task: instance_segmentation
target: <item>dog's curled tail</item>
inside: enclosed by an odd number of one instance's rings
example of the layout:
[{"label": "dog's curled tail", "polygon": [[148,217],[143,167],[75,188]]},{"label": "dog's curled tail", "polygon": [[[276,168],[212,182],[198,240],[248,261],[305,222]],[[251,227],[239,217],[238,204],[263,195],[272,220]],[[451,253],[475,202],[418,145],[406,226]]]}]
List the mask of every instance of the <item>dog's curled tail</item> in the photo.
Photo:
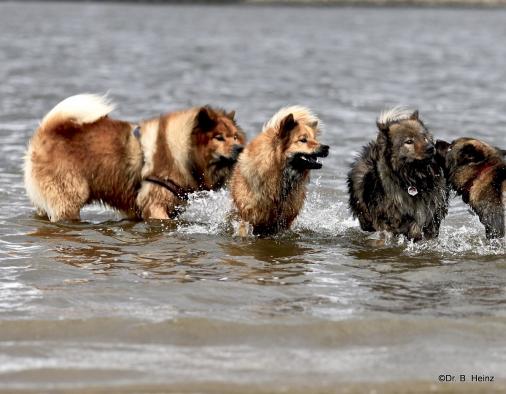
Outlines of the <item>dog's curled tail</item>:
[{"label": "dog's curled tail", "polygon": [[115,106],[107,97],[93,94],[79,94],[67,98],[59,103],[44,117],[39,126],[39,130],[50,130],[62,123],[70,120],[78,124],[92,123],[105,116],[114,110]]}]

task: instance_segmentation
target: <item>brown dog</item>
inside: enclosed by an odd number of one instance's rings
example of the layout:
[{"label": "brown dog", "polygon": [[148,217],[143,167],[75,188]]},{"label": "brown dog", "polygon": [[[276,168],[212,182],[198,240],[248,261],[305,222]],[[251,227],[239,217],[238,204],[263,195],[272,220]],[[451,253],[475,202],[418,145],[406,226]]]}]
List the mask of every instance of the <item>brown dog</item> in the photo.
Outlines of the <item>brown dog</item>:
[{"label": "brown dog", "polygon": [[254,234],[265,235],[272,234],[289,228],[303,206],[310,170],[323,167],[317,158],[328,156],[329,147],[318,142],[318,119],[309,109],[297,106],[282,109],[267,122],[262,131],[244,150],[234,170],[231,182],[231,193],[238,215],[241,220],[240,235],[247,236],[249,224]]},{"label": "brown dog", "polygon": [[209,190],[221,187],[227,180],[244,142],[244,136],[234,119],[234,114],[209,107],[198,107],[163,115],[157,118],[141,122],[140,126],[108,117],[114,106],[103,97],[86,94],[69,97],[60,103],[45,116],[30,143],[25,160],[25,185],[28,195],[40,214],[48,216],[51,221],[80,219],[80,209],[86,204],[96,202],[104,203],[133,217],[166,219],[174,215],[177,206],[181,205],[189,193],[199,190]]},{"label": "brown dog", "polygon": [[506,164],[504,160],[504,151],[474,138],[458,138],[446,147],[446,167],[447,175],[453,189],[462,197],[464,202],[470,205],[474,212],[478,215],[481,222],[485,227],[487,238],[499,238],[505,236],[506,179]]}]

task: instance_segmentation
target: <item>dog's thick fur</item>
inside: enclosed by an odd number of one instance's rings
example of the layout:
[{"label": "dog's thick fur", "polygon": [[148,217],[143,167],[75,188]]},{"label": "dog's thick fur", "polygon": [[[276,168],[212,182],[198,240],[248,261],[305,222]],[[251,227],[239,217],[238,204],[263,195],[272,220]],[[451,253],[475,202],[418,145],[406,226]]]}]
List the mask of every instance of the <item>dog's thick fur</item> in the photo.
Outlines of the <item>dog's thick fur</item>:
[{"label": "dog's thick fur", "polygon": [[455,140],[447,146],[446,163],[448,179],[453,189],[462,197],[464,202],[470,205],[474,212],[478,215],[481,222],[485,227],[487,238],[501,238],[505,236],[506,183],[506,163],[504,159],[504,151],[477,139],[464,137]]},{"label": "dog's thick fur", "polygon": [[47,215],[51,221],[76,220],[80,219],[80,209],[86,204],[96,202],[104,203],[133,217],[147,219],[152,218],[165,219],[173,216],[184,197],[146,179],[151,177],[161,180],[169,180],[187,193],[198,190],[207,190],[219,188],[227,181],[244,142],[244,136],[234,120],[234,114],[209,107],[197,107],[182,111],[165,114],[157,118],[141,122],[138,126],[128,122],[112,119],[107,115],[115,108],[105,97],[87,94],[70,97],[61,102],[43,118],[29,145],[25,160],[25,186],[29,197],[40,215]]},{"label": "dog's thick fur", "polygon": [[381,114],[377,122],[379,131],[376,140],[363,148],[362,153],[353,164],[348,176],[349,202],[353,215],[359,219],[363,231],[385,231],[398,235],[402,234],[410,239],[417,241],[423,238],[429,239],[438,236],[440,224],[447,213],[449,192],[447,187],[443,169],[436,159],[436,152],[432,136],[418,116],[418,112],[398,107]]},{"label": "dog's thick fur", "polygon": [[231,193],[241,224],[239,234],[244,236],[252,229],[253,234],[262,235],[273,234],[289,228],[303,206],[310,170],[322,168],[316,157],[324,157],[328,155],[329,147],[318,142],[319,120],[309,109],[298,106],[282,108],[266,123],[261,133],[247,145],[234,170],[231,182]]}]

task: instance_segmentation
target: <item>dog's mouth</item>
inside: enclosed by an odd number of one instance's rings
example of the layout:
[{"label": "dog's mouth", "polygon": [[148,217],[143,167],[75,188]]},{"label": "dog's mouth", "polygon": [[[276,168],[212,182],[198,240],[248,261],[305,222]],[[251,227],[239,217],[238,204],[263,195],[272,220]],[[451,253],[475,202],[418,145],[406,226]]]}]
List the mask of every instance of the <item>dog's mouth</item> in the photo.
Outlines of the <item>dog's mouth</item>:
[{"label": "dog's mouth", "polygon": [[210,165],[218,167],[230,167],[234,165],[237,161],[237,157],[229,156],[217,155],[210,161]]},{"label": "dog's mouth", "polygon": [[300,170],[313,169],[322,169],[322,164],[319,159],[319,158],[327,156],[328,152],[324,155],[316,153],[311,154],[303,153],[296,153],[291,157],[290,162],[291,166],[295,168]]},{"label": "dog's mouth", "polygon": [[315,169],[322,169],[322,164],[319,160],[319,158],[327,157],[329,153],[329,145],[321,145],[315,152],[311,153],[306,153],[300,152],[294,153],[290,159],[290,165],[295,168],[300,170]]},{"label": "dog's mouth", "polygon": [[227,167],[232,167],[236,163],[241,152],[243,151],[244,147],[243,145],[236,145],[232,148],[231,155],[227,156],[215,153],[212,159],[209,164],[220,168]]}]

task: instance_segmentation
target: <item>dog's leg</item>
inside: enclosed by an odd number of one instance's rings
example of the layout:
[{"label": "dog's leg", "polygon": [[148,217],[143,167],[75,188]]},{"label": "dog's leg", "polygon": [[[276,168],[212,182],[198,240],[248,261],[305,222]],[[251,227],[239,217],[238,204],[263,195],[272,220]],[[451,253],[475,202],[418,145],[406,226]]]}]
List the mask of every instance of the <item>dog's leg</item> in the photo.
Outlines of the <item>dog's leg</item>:
[{"label": "dog's leg", "polygon": [[170,219],[173,215],[180,200],[170,192],[156,185],[150,183],[144,182],[137,196],[136,202],[142,217],[144,220],[153,219]]},{"label": "dog's leg", "polygon": [[409,227],[408,234],[407,232],[407,237],[415,242],[417,242],[423,239],[423,235],[422,230],[418,224],[416,222],[412,222]]},{"label": "dog's leg", "polygon": [[69,172],[61,174],[56,174],[51,181],[44,185],[42,188],[47,204],[47,214],[51,222],[57,222],[63,220],[80,220],[80,210],[85,204],[89,197],[89,188],[86,180]]},{"label": "dog's leg", "polygon": [[431,239],[437,238],[439,235],[440,224],[440,220],[435,218],[434,218],[432,222],[427,226],[423,228],[423,232],[424,238],[428,240]]},{"label": "dog's leg", "polygon": [[45,210],[39,207],[36,207],[36,215],[40,217],[41,218],[49,219],[48,215]]},{"label": "dog's leg", "polygon": [[252,227],[249,223],[242,220],[239,223],[239,225],[236,231],[236,234],[240,237],[244,238],[249,236],[252,235],[253,231]]},{"label": "dog's leg", "polygon": [[476,211],[482,224],[485,226],[486,235],[487,239],[502,238],[505,236],[505,218],[504,209],[502,205],[490,204],[484,204],[484,206],[477,207]]},{"label": "dog's leg", "polygon": [[167,214],[167,210],[165,206],[152,204],[144,209],[143,214],[143,219],[147,220],[148,219],[160,219],[162,220],[169,219],[169,215]]}]

